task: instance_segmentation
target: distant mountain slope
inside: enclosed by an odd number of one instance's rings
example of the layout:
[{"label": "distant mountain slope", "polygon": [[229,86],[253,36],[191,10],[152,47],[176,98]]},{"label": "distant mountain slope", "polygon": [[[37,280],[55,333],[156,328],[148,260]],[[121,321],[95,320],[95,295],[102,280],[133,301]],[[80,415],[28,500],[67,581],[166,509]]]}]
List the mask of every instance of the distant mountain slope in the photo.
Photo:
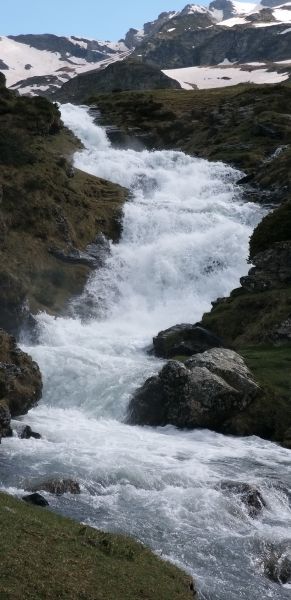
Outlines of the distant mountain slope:
[{"label": "distant mountain slope", "polygon": [[[113,89],[130,89],[129,85],[137,85],[134,73],[129,84],[128,74],[125,82],[120,81],[119,67],[113,70],[118,81],[110,82],[110,73],[104,76],[104,69],[114,63],[125,60],[130,56],[136,61],[163,71],[185,87],[212,87],[248,81],[265,83],[287,79],[291,71],[291,1],[283,3],[276,0],[262,0],[261,4],[231,0],[213,0],[208,7],[188,3],[181,11],[162,12],[155,21],[145,23],[141,29],[129,29],[124,39],[117,42],[104,42],[77,37],[61,37],[49,34],[0,37],[0,69],[6,76],[8,85],[22,94],[38,94],[50,96],[64,85],[67,92],[78,87],[78,83],[68,86],[67,82],[79,75],[92,71],[92,81],[98,81],[98,87],[93,91],[100,91],[106,79],[106,91]],[[197,70],[186,74],[176,70],[200,67],[204,72]],[[154,87],[165,79],[161,75],[153,81]],[[208,67],[222,67],[223,71],[216,74]],[[149,85],[148,73],[144,71],[145,85]],[[102,68],[102,75],[96,79],[95,71]],[[142,86],[140,78],[138,86]],[[258,73],[253,73],[255,67]],[[141,87],[131,89],[146,89]]]},{"label": "distant mountain slope", "polygon": [[30,93],[34,94],[48,92],[58,88],[64,83],[81,72],[85,72],[94,68],[125,58],[129,52],[123,42],[117,43],[103,42],[74,37],[68,38],[47,34],[42,35],[25,35],[4,37],[0,37],[0,70],[5,74],[8,86],[18,90],[22,93]]}]

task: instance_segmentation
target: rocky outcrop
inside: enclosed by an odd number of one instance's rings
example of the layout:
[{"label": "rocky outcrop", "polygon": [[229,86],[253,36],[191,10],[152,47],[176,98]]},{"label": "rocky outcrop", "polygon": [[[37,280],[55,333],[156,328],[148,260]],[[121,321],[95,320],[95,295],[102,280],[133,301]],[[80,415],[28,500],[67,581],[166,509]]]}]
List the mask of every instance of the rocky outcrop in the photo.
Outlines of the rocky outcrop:
[{"label": "rocky outcrop", "polygon": [[269,248],[258,254],[253,258],[254,266],[245,277],[241,278],[241,282],[242,288],[250,292],[261,292],[267,290],[280,288],[291,284],[291,241],[284,242],[278,242]]},{"label": "rocky outcrop", "polygon": [[76,103],[82,103],[95,94],[98,93],[134,90],[175,89],[180,89],[180,84],[163,74],[157,67],[146,64],[142,64],[139,60],[134,61],[130,59],[125,61],[114,63],[106,68],[81,75],[64,84],[60,90],[52,97],[60,101],[72,101]]},{"label": "rocky outcrop", "polygon": [[147,380],[143,386],[136,392],[129,405],[128,420],[131,424],[148,425],[153,426],[171,424],[181,428],[192,428],[201,427],[223,432],[230,418],[244,409],[260,394],[260,390],[241,357],[235,351],[219,348],[213,349],[196,355],[183,364],[177,361],[171,361],[165,365],[158,375]]},{"label": "rocky outcrop", "polygon": [[0,436],[4,437],[11,434],[10,423],[11,418],[26,414],[28,410],[37,404],[41,397],[42,391],[42,381],[41,374],[37,365],[31,358],[17,347],[15,339],[2,330],[0,330]]},{"label": "rocky outcrop", "polygon": [[198,325],[186,324],[179,324],[159,333],[153,340],[154,353],[158,357],[165,358],[167,359],[179,356],[191,356],[194,354],[200,353],[212,348],[224,347],[224,341],[206,329]]}]

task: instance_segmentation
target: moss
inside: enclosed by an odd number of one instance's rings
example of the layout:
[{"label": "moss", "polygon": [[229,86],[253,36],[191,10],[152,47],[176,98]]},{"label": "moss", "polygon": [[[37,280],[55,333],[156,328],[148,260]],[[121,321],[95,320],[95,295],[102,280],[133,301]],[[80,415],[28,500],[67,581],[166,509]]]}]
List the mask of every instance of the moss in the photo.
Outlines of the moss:
[{"label": "moss", "polygon": [[0,520],[1,528],[0,549],[1,559],[0,582],[0,600],[52,600],[59,599],[84,600],[89,598],[93,600],[133,600],[137,599],[158,600],[184,600],[193,598],[190,578],[176,567],[161,560],[147,549],[130,538],[100,532],[55,515],[47,510],[31,507],[7,495],[0,494]]}]

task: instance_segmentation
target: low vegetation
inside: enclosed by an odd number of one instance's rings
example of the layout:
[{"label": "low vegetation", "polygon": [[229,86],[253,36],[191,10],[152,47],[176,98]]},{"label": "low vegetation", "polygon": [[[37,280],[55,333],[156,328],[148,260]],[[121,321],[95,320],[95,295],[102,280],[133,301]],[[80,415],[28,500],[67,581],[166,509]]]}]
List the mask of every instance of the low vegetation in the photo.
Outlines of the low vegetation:
[{"label": "low vegetation", "polygon": [[[291,86],[287,84],[261,86],[246,84],[231,87],[206,90],[163,90],[151,92],[128,92],[112,94],[100,94],[89,98],[89,102],[98,106],[101,110],[104,122],[113,123],[127,133],[131,133],[140,137],[148,147],[177,149],[212,160],[223,160],[247,172],[251,181],[270,190],[272,186],[278,187],[278,175],[280,175],[280,189],[286,193],[286,187],[290,192],[291,178],[291,147],[291,119],[289,114],[291,101]],[[273,161],[269,160],[280,146],[282,151]]]},{"label": "low vegetation", "polygon": [[30,506],[7,495],[0,493],[0,524],[1,528],[0,545],[1,564],[0,573],[0,600],[7,600],[90,600],[133,600],[142,598],[148,600],[189,600],[195,596],[191,579],[176,567],[163,561],[146,548],[129,538],[100,532],[54,514],[48,510]]}]

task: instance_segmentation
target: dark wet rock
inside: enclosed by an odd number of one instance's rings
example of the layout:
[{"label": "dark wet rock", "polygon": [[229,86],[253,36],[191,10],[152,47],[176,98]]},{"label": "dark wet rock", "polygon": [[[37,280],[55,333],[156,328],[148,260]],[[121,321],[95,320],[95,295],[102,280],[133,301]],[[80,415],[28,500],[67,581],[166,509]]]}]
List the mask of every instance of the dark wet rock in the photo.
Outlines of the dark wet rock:
[{"label": "dark wet rock", "polygon": [[269,335],[270,342],[271,340],[273,344],[279,345],[289,343],[291,343],[291,315],[290,318],[289,318],[285,320],[274,328]]},{"label": "dark wet rock", "polygon": [[11,418],[26,414],[30,408],[36,405],[41,397],[42,391],[42,380],[40,371],[37,364],[31,358],[17,347],[15,339],[11,335],[0,329],[0,437],[8,437],[12,435],[11,425],[10,427]]},{"label": "dark wet rock", "polygon": [[266,506],[266,503],[259,489],[255,486],[250,484],[238,482],[231,481],[221,482],[220,489],[232,495],[238,496],[242,502],[246,507],[250,516],[254,518],[258,516]]},{"label": "dark wet rock", "polygon": [[36,492],[40,490],[59,496],[68,493],[75,495],[81,494],[80,486],[78,482],[74,480],[70,479],[53,479],[51,480],[43,481],[31,487],[28,491]]},{"label": "dark wet rock", "polygon": [[186,324],[179,324],[159,333],[153,340],[155,355],[162,358],[172,358],[176,356],[190,356],[207,350],[213,348],[223,347],[224,343],[222,339],[206,329],[198,325]]},{"label": "dark wet rock", "polygon": [[272,581],[278,584],[284,585],[291,582],[291,548],[285,548],[281,547],[283,548],[271,549],[264,561],[264,571],[266,576]]},{"label": "dark wet rock", "polygon": [[37,439],[41,439],[41,435],[38,433],[33,431],[30,426],[26,425],[22,430],[20,433],[19,437],[22,439],[32,439],[30,438]]},{"label": "dark wet rock", "polygon": [[4,437],[11,437],[12,435],[12,430],[10,425],[11,419],[11,415],[8,407],[5,401],[0,401],[0,444],[1,442],[1,438]]},{"label": "dark wet rock", "polygon": [[241,356],[231,350],[219,348],[214,349],[195,355],[184,364],[177,361],[170,361],[162,369],[158,375],[147,380],[143,386],[136,391],[130,403],[128,413],[128,422],[132,424],[156,426],[170,424],[183,428],[191,428],[202,427],[224,432],[230,417],[237,414],[249,405],[260,393],[260,389],[254,381],[253,377]]},{"label": "dark wet rock", "polygon": [[23,497],[22,498],[23,501],[30,504],[42,507],[50,506],[47,500],[41,495],[37,493],[32,493],[34,494],[27,495]]},{"label": "dark wet rock", "polygon": [[4,331],[0,329],[0,398],[1,402],[5,401],[11,414],[12,418],[26,414],[31,408],[37,404],[41,397],[42,391],[42,380],[40,371],[38,365],[34,362],[30,356],[20,350],[17,346],[15,338]]}]

